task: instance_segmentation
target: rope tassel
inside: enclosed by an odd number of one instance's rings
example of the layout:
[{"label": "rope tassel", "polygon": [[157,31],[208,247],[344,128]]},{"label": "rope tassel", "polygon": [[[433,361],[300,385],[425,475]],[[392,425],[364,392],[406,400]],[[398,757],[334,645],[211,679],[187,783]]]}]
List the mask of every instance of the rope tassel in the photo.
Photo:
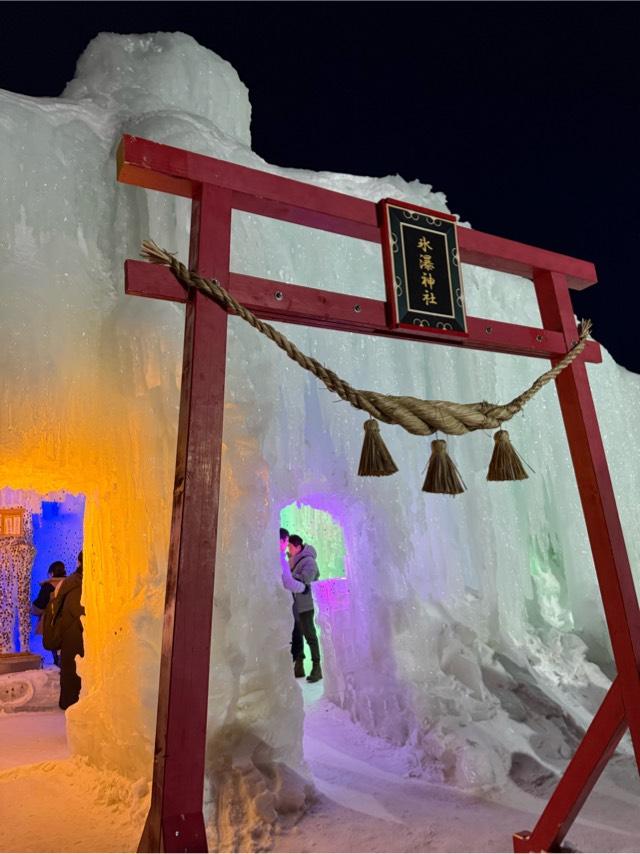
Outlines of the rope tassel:
[{"label": "rope tassel", "polygon": [[517,452],[511,443],[508,431],[501,429],[494,434],[494,448],[487,475],[487,481],[513,481],[527,479],[528,477]]},{"label": "rope tassel", "polygon": [[387,448],[380,433],[378,422],[371,417],[364,424],[365,435],[360,460],[358,472],[358,476],[388,476],[394,474],[398,469]]},{"label": "rope tassel", "polygon": [[425,481],[422,488],[424,492],[455,495],[464,492],[466,488],[455,464],[447,452],[447,443],[443,440],[436,439],[431,442],[432,451],[430,457]]}]

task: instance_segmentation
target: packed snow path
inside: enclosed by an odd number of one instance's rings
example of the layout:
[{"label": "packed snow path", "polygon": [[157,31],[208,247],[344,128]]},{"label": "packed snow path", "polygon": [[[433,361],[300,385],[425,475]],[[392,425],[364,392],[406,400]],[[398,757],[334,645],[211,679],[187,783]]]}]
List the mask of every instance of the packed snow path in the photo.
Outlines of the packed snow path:
[{"label": "packed snow path", "polygon": [[[305,754],[318,791],[318,800],[297,826],[276,836],[274,852],[425,852],[510,851],[510,831],[531,828],[542,810],[550,782],[542,783],[540,796],[533,796],[514,784],[493,796],[473,797],[407,775],[408,754],[367,735],[350,721],[347,714],[322,698],[322,684],[303,686],[306,707]],[[0,717],[0,850],[33,852],[56,851],[135,851],[144,819],[147,787],[143,782],[133,786],[116,775],[98,771],[79,758],[69,758],[62,712],[9,714]],[[613,761],[568,838],[581,851],[631,852],[640,850],[640,824],[637,811],[640,788],[632,761],[626,758]],[[529,781],[532,790],[537,785],[533,775]]]},{"label": "packed snow path", "polygon": [[79,757],[71,757],[67,744],[64,713],[60,711],[30,712],[0,715],[0,851],[41,852],[86,852],[136,851],[145,815],[147,784],[132,785],[118,775],[98,770]]},{"label": "packed snow path", "polygon": [[[530,830],[541,813],[552,784],[547,780],[538,797],[513,784],[492,796],[478,797],[466,796],[448,787],[433,785],[407,775],[406,756],[382,740],[369,737],[350,721],[346,713],[321,698],[321,686],[305,686],[305,757],[313,774],[320,798],[297,827],[277,839],[273,850],[280,852],[424,852],[511,851],[511,832],[519,830]],[[640,851],[640,823],[638,816],[640,785],[632,760],[614,759],[566,840],[581,851],[623,852]],[[533,790],[537,782],[532,774],[529,784]]]}]

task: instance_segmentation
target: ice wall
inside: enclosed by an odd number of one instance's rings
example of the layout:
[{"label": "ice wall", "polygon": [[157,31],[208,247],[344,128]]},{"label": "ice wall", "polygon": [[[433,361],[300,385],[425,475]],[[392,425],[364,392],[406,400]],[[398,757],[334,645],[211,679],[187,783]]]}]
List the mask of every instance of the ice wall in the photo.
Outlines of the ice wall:
[{"label": "ice wall", "polygon": [[[429,442],[382,428],[401,472],[393,478],[371,481],[355,478],[364,420],[235,318],[231,319],[225,412],[223,478],[210,691],[208,802],[221,804],[211,828],[220,847],[244,850],[267,845],[276,815],[303,808],[305,795],[301,698],[289,670],[289,596],[279,588],[276,538],[280,510],[296,500],[329,513],[343,526],[349,591],[338,603],[322,603],[329,695],[366,728],[401,745],[414,772],[467,787],[499,784],[514,766],[514,754],[550,767],[571,748],[608,682],[592,661],[607,662],[607,643],[586,536],[554,388],[546,388],[510,428],[515,443],[536,472],[526,483],[486,484],[492,438],[481,433],[450,442],[470,491],[452,501],[420,492]],[[3,381],[0,393],[0,485],[43,493],[57,490],[86,495],[84,543],[86,635],[82,701],[68,713],[72,746],[92,761],[143,781],[150,772],[178,404],[183,312],[179,306],[123,296],[122,264],[148,235],[186,259],[188,203],[115,183],[114,150],[123,131],[305,180],[374,200],[388,195],[445,210],[446,197],[417,182],[279,170],[250,152],[248,93],[231,67],[184,35],[97,36],[79,61],[76,78],[56,100],[1,93],[3,203],[0,209],[3,297],[0,334]],[[543,362],[287,327],[295,342],[359,387],[452,400],[509,400],[545,368]],[[361,242],[238,214],[233,228],[232,269],[368,296],[383,295],[379,248]],[[631,554],[638,556],[638,466],[622,450],[637,443],[634,423],[621,418],[628,399],[640,396],[640,383],[608,359],[590,369]],[[468,267],[464,271],[469,313],[534,323],[538,316],[530,282]],[[241,800],[249,820],[238,822],[235,806]]]}]

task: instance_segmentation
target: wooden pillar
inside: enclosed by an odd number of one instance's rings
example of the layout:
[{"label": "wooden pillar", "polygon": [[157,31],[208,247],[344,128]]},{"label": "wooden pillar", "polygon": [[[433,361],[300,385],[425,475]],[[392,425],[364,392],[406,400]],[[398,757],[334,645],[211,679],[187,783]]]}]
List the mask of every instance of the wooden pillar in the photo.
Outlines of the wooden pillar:
[{"label": "wooden pillar", "polygon": [[[584,361],[580,358],[558,375],[556,385],[587,529],[618,674],[615,686],[608,695],[533,832],[514,835],[514,851],[547,851],[556,850],[613,752],[627,725],[630,729],[637,764],[640,769],[640,612],[597,417]],[[576,325],[566,279],[560,274],[546,271],[535,274],[534,282],[544,328],[563,332],[568,350],[577,339]]]},{"label": "wooden pillar", "polygon": [[[194,852],[207,850],[203,810],[209,672],[221,458],[226,354],[227,314],[200,292],[192,292],[187,302],[177,452],[164,620],[151,805],[138,851]],[[205,276],[216,278],[227,287],[229,272],[231,213],[231,192],[203,184],[192,208],[190,267]]]},{"label": "wooden pillar", "polygon": [[566,835],[618,745],[627,727],[619,682],[616,678],[543,812],[532,833],[526,832],[514,834],[514,852],[558,851]]}]

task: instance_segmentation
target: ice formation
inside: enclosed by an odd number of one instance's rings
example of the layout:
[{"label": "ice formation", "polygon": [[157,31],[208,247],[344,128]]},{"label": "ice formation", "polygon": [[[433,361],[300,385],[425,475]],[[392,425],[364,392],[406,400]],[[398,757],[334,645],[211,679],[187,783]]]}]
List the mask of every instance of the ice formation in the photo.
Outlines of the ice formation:
[{"label": "ice formation", "polygon": [[[2,537],[0,544],[0,653],[11,653],[17,651],[16,646],[21,653],[29,652],[30,621],[30,611],[31,571],[35,555],[35,548],[23,537],[10,537]],[[19,643],[15,644],[12,636],[16,618],[18,623]]]},{"label": "ice formation", "polygon": [[[207,800],[214,843],[235,850],[267,845],[278,815],[303,809],[308,778],[302,753],[303,706],[289,659],[290,602],[279,581],[277,534],[281,509],[296,503],[330,514],[344,536],[346,579],[337,579],[319,595],[327,695],[368,732],[383,736],[405,750],[410,773],[468,788],[493,787],[526,768],[552,768],[571,752],[608,686],[611,658],[590,551],[555,391],[549,385],[508,429],[536,475],[521,484],[486,484],[485,477],[493,439],[481,433],[450,441],[450,449],[468,484],[468,492],[453,500],[420,492],[429,443],[383,427],[385,439],[401,470],[392,479],[357,479],[363,416],[332,397],[253,331],[231,318],[227,366],[222,497],[211,663]],[[86,621],[82,700],[67,713],[73,751],[136,782],[150,775],[177,420],[183,320],[180,306],[123,296],[123,263],[148,236],[187,259],[188,202],[116,184],[114,153],[124,131],[374,200],[391,196],[445,211],[446,197],[415,181],[276,169],[250,150],[248,93],[231,66],[183,34],[101,35],[94,39],[78,63],[77,75],[59,99],[1,93],[3,203],[0,207],[3,296],[0,333],[3,380],[0,403],[0,485],[46,493],[56,489],[86,496],[84,540]],[[538,374],[545,363],[535,360],[287,326],[291,339],[359,387],[438,399],[509,400]],[[233,215],[232,270],[382,299],[382,265],[378,246],[243,214]],[[603,363],[589,368],[631,558],[635,566],[640,552],[639,467],[626,452],[638,427],[622,415],[640,401],[640,382],[605,355]],[[540,321],[532,286],[527,280],[466,266],[463,277],[469,314],[538,325]]]},{"label": "ice formation", "polygon": [[35,669],[5,674],[0,677],[0,712],[5,713],[57,710],[60,690],[59,675],[59,669],[53,666],[47,666],[39,670]]}]

